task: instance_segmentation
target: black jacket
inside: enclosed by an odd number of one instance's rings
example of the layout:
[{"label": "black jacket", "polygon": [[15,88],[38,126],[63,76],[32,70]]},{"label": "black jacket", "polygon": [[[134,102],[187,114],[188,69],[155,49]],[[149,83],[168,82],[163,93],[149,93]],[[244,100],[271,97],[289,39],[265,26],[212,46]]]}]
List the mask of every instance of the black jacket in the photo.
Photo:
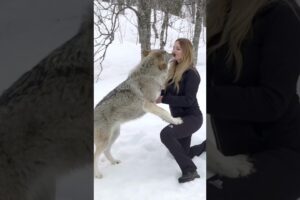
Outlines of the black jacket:
[{"label": "black jacket", "polygon": [[[256,16],[253,21],[252,35],[242,44],[243,66],[240,79],[236,82],[233,82],[234,75],[230,69],[225,65],[225,59],[229,48],[225,45],[216,51],[214,55],[207,58],[207,111],[212,117],[212,123],[219,147],[225,154],[248,153],[253,153],[268,148],[275,148],[286,147],[300,150],[300,108],[299,101],[296,91],[297,80],[299,75],[300,63],[300,22],[291,8],[284,3],[272,3]],[[218,40],[215,38],[208,46]]]},{"label": "black jacket", "polygon": [[173,117],[182,117],[188,115],[202,115],[198,104],[197,97],[196,97],[200,82],[200,77],[196,69],[188,69],[183,73],[181,81],[179,83],[179,89],[180,87],[178,94],[177,93],[173,83],[166,88],[167,89],[162,91],[161,95],[163,96],[162,101],[162,103],[169,104],[170,110]]}]

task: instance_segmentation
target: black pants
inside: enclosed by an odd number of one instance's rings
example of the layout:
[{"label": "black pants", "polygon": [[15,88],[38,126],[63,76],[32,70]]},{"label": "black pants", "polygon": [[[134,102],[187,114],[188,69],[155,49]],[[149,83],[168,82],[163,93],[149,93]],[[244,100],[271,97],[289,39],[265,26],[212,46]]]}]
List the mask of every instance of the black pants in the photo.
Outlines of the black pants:
[{"label": "black pants", "polygon": [[206,152],[206,140],[204,140],[201,144],[195,145],[190,148],[189,156],[192,158],[195,156],[200,156],[205,150]]},{"label": "black pants", "polygon": [[203,121],[202,115],[194,116],[195,115],[190,115],[188,116],[182,117],[183,121],[183,123],[179,125],[173,125],[171,124],[167,126],[162,130],[160,135],[162,143],[168,148],[170,152],[173,156],[178,164],[183,174],[189,171],[195,171],[197,168],[191,159],[189,155],[191,140],[192,134],[196,132],[201,126]]},{"label": "black pants", "polygon": [[207,180],[207,199],[210,200],[297,200],[300,196],[300,153],[291,149],[283,148],[277,148],[279,149],[268,150],[253,155],[254,163],[256,170],[257,171],[248,177],[236,178],[235,179],[215,176]]}]

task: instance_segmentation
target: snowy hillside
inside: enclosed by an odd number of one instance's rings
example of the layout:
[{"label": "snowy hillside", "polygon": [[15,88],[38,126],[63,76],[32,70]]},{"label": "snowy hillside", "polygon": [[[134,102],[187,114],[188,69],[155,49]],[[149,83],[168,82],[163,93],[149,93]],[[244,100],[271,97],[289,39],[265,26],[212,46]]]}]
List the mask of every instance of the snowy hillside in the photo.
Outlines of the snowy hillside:
[{"label": "snowy hillside", "polygon": [[[112,165],[103,157],[98,164],[104,176],[104,179],[95,179],[94,186],[94,199],[97,200],[170,200],[202,200],[206,199],[206,155],[205,153],[193,160],[198,168],[198,172],[201,178],[189,183],[179,184],[177,180],[181,173],[179,168],[172,156],[167,150],[160,140],[160,130],[168,124],[156,116],[147,114],[141,118],[127,123],[122,126],[120,136],[112,147],[112,154],[122,162],[118,165]],[[103,70],[98,81],[94,84],[94,104],[96,105],[105,95],[126,78],[131,69],[135,67],[138,63],[140,58],[140,48],[137,38],[136,19],[133,12],[126,10],[125,16],[121,16],[120,21],[121,26],[117,33],[114,41],[109,48],[103,66]],[[197,68],[201,76],[201,82],[197,97],[199,102],[202,113],[206,113],[206,95],[205,50],[205,44],[201,34],[201,43],[199,47]],[[170,30],[166,47],[166,50],[170,52],[174,42],[179,37],[190,37],[191,30],[187,20],[178,20],[172,16],[176,29]],[[192,144],[200,144],[205,138],[206,122],[204,118],[204,123],[200,130],[193,135]],[[152,47],[155,48],[160,44],[152,38]],[[97,67],[100,63],[95,63],[95,75],[99,72]],[[168,106],[163,104],[158,105],[168,110]],[[185,30],[180,33],[176,32],[180,29]]]}]

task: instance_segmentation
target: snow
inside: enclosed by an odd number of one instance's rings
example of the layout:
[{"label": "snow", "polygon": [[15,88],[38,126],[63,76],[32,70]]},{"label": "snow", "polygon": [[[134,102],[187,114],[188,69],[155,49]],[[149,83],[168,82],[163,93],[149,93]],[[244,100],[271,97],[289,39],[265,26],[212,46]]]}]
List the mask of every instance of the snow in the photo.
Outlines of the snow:
[{"label": "snow", "polygon": [[[111,165],[102,154],[101,160],[98,165],[104,176],[102,179],[94,179],[94,200],[148,200],[181,200],[185,199],[194,200],[202,200],[206,199],[206,153],[193,159],[194,162],[198,168],[198,172],[201,178],[185,184],[179,184],[177,179],[181,174],[179,167],[164,145],[160,142],[160,131],[168,124],[152,114],[148,114],[136,120],[126,123],[121,126],[121,133],[119,137],[112,147],[112,155],[122,162],[117,165]],[[130,71],[137,65],[140,59],[140,47],[137,40],[137,31],[134,23],[136,20],[134,14],[130,11],[126,11],[126,17],[121,16],[120,21],[120,30],[118,30],[114,41],[109,48],[103,66],[103,70],[98,81],[95,81],[94,90],[94,103],[95,105],[110,91],[125,79]],[[205,42],[199,44],[197,69],[200,73],[201,81],[197,96],[202,113],[206,113],[206,78],[205,67],[206,59]],[[176,29],[171,29],[169,33],[169,39],[166,46],[166,50],[170,52],[172,48],[174,41],[177,37],[189,37],[190,27],[188,20],[179,20],[172,16]],[[204,121],[200,130],[193,134],[192,141],[192,145],[201,143],[206,138],[206,120],[204,114]],[[99,63],[95,62],[95,75],[99,73]],[[152,37],[152,47],[157,49],[158,41],[155,45]],[[168,105],[162,104],[158,105],[168,110]],[[187,30],[180,33],[175,30],[181,29],[184,30],[184,26]],[[130,23],[126,18],[130,19]]]}]

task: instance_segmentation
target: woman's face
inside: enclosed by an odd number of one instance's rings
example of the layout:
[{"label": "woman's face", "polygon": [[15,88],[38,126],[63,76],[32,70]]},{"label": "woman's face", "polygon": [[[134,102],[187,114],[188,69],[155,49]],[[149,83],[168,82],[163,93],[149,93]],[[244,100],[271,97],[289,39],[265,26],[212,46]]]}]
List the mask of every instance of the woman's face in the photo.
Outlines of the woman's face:
[{"label": "woman's face", "polygon": [[182,61],[183,54],[182,49],[178,41],[176,41],[173,47],[173,49],[172,54],[175,60],[179,63]]}]

